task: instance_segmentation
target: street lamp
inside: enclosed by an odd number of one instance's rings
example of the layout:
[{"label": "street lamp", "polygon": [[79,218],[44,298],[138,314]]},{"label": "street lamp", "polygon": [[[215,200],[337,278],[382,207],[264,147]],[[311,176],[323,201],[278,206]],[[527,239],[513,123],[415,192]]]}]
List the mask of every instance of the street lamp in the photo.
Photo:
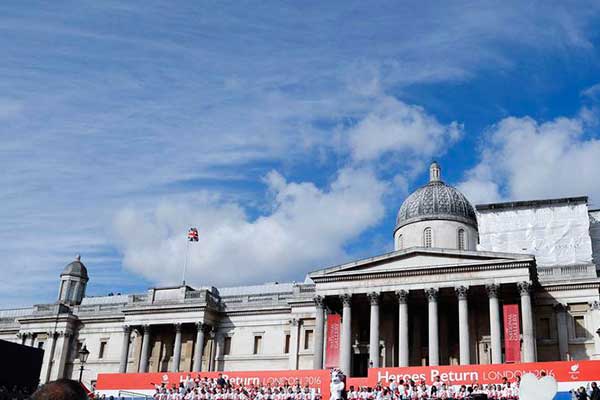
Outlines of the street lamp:
[{"label": "street lamp", "polygon": [[79,350],[78,356],[80,363],[80,368],[79,381],[81,384],[82,379],[82,375],[84,370],[84,364],[85,364],[90,353],[87,349],[85,345],[83,345],[83,346],[80,351]]}]

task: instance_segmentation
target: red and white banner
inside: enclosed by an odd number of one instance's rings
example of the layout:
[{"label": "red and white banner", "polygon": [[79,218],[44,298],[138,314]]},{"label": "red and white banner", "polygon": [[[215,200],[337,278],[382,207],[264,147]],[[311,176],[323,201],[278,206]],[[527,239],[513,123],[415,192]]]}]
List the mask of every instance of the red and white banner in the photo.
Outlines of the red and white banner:
[{"label": "red and white banner", "polygon": [[550,362],[528,363],[451,366],[427,367],[385,368],[369,369],[368,376],[369,387],[381,382],[387,384],[392,376],[397,382],[401,379],[405,381],[411,379],[417,382],[424,381],[429,385],[439,376],[442,381],[452,385],[467,385],[475,383],[482,384],[500,383],[505,376],[510,382],[514,382],[517,375],[521,376],[527,373],[532,373],[539,377],[544,373],[555,378],[559,382],[568,382],[591,381],[600,379],[600,361],[566,361],[564,362]]},{"label": "red and white banner", "polygon": [[[460,385],[501,383],[505,376],[510,382],[514,382],[517,376],[532,373],[539,377],[544,373],[555,378],[558,382],[559,390],[564,392],[592,381],[600,381],[600,361],[565,361],[561,362],[552,362],[451,366],[426,367],[386,368],[368,369],[368,378],[347,378],[347,385],[361,386],[366,385],[373,387],[379,382],[387,386],[392,375],[396,382],[403,380],[425,381],[429,385],[439,376],[440,380],[451,385]],[[151,395],[155,390],[155,385],[164,383],[168,386],[176,385],[189,374],[193,378],[200,377],[217,378],[219,372],[184,372],[180,373],[154,373],[98,374],[96,390],[107,395],[118,395],[119,390]],[[281,385],[286,381],[293,385],[298,379],[301,385],[307,384],[321,393],[324,399],[329,397],[330,370],[294,370],[292,371],[254,371],[222,372],[224,378],[228,379],[233,385]]]},{"label": "red and white banner", "polygon": [[330,314],[327,318],[326,347],[326,351],[325,368],[335,368],[339,367],[340,343],[341,317],[339,314]]},{"label": "red and white banner", "polygon": [[193,378],[199,377],[218,378],[219,373],[222,373],[224,378],[234,385],[244,384],[245,386],[254,385],[265,386],[269,384],[273,386],[283,385],[285,381],[293,385],[298,379],[302,386],[307,384],[323,393],[329,393],[330,370],[288,370],[286,371],[244,371],[210,372],[153,373],[99,374],[97,379],[96,390],[104,392],[115,392],[120,390],[146,394],[152,394],[155,390],[155,385],[164,383],[168,386],[179,385],[180,380],[189,375]]},{"label": "red and white banner", "polygon": [[503,306],[504,328],[505,350],[505,363],[517,363],[521,361],[520,340],[520,327],[519,306],[516,304],[507,304]]}]

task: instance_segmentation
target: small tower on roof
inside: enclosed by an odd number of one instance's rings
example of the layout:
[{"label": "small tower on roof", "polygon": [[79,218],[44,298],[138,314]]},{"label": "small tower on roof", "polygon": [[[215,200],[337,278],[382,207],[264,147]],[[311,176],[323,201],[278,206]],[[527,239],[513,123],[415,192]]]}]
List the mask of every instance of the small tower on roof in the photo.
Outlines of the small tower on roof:
[{"label": "small tower on roof", "polygon": [[80,304],[84,297],[87,283],[89,279],[86,267],[81,261],[79,253],[75,258],[75,260],[67,265],[60,276],[61,280],[58,302],[72,305],[76,305]]},{"label": "small tower on roof", "polygon": [[434,160],[430,166],[430,183],[433,182],[440,182],[441,180],[441,168],[439,164],[435,161]]}]

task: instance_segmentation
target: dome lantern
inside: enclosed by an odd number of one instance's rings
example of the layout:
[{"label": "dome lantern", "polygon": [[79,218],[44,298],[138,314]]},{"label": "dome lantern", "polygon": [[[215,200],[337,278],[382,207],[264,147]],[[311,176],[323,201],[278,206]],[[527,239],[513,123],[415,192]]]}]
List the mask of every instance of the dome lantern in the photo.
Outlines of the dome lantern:
[{"label": "dome lantern", "polygon": [[441,168],[438,163],[435,160],[430,166],[430,178],[429,182],[440,182],[441,180]]}]

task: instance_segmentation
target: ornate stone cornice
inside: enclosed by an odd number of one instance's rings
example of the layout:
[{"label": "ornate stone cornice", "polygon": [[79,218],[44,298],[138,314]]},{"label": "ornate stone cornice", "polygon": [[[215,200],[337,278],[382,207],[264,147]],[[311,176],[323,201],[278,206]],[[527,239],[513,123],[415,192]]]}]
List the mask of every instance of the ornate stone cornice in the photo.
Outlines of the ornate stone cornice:
[{"label": "ornate stone cornice", "polygon": [[467,299],[468,295],[469,287],[467,286],[462,285],[455,288],[455,292],[459,300],[463,300]]},{"label": "ornate stone cornice", "polygon": [[368,294],[368,295],[370,302],[371,305],[379,305],[380,298],[380,294],[377,292],[372,292]]},{"label": "ornate stone cornice", "polygon": [[547,282],[542,282],[541,287],[547,292],[551,292],[567,290],[577,290],[596,289],[600,289],[600,282],[574,282],[576,283],[570,282],[565,283]]},{"label": "ornate stone cornice", "polygon": [[427,297],[429,302],[433,302],[437,301],[438,296],[439,292],[439,289],[434,287],[429,288],[425,289],[425,293]]},{"label": "ornate stone cornice", "polygon": [[498,293],[500,288],[499,285],[495,284],[486,284],[485,287],[489,298],[498,298]]},{"label": "ornate stone cornice", "polygon": [[351,307],[352,297],[352,295],[350,294],[342,294],[344,295],[340,295],[340,300],[342,301],[343,307]]},{"label": "ornate stone cornice", "polygon": [[517,285],[519,292],[521,296],[527,296],[530,294],[531,288],[532,286],[530,282],[524,281],[522,282],[518,282]]},{"label": "ornate stone cornice", "polygon": [[409,292],[409,291],[402,289],[401,290],[397,290],[395,293],[396,296],[399,304],[406,304],[408,300]]},{"label": "ornate stone cornice", "polygon": [[440,266],[433,268],[411,269],[407,270],[405,269],[394,271],[383,271],[356,273],[345,275],[341,275],[342,271],[336,271],[334,275],[316,275],[310,277],[317,283],[323,283],[341,281],[348,281],[372,279],[387,279],[400,277],[440,275],[452,273],[475,272],[482,271],[506,270],[524,268],[528,268],[532,265],[528,262],[510,262],[508,263],[472,265],[466,265],[460,264]]}]

